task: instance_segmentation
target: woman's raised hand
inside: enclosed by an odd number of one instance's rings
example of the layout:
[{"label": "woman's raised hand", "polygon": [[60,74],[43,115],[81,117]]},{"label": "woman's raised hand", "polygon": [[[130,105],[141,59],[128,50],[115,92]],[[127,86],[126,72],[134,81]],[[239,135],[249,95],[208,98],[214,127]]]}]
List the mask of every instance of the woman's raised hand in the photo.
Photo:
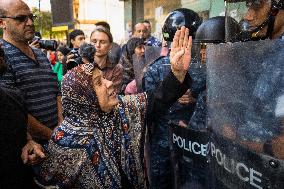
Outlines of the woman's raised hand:
[{"label": "woman's raised hand", "polygon": [[184,79],[190,64],[191,58],[192,36],[189,36],[189,29],[188,29],[183,26],[182,25],[181,29],[176,31],[171,48],[170,56],[171,68],[173,73],[177,79],[182,83]]}]

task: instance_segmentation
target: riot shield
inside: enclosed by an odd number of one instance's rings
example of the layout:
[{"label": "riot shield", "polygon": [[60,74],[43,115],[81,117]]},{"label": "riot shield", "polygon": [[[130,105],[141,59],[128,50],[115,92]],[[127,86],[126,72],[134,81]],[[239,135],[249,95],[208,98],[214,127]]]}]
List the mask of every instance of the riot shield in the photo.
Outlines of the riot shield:
[{"label": "riot shield", "polygon": [[207,45],[207,60],[206,64],[207,70],[207,121],[205,127],[199,122],[189,124],[188,128],[184,128],[174,125],[170,128],[170,146],[173,172],[174,188],[203,189],[212,189],[267,188],[273,189],[284,188],[284,134],[283,130],[284,106],[284,40],[268,40],[264,41],[239,43],[230,43],[215,45]]},{"label": "riot shield", "polygon": [[210,163],[209,167],[213,177],[212,188],[284,188],[284,135],[283,131],[284,105],[284,40],[266,40],[266,41],[213,45],[207,46],[207,109],[208,113],[207,126],[211,130],[209,159]]},{"label": "riot shield", "polygon": [[[209,142],[209,134],[206,129],[206,65],[205,61],[206,57],[202,57],[202,44],[194,43],[192,47],[192,57],[189,72],[189,74],[192,80],[192,85],[190,89],[191,94],[196,100],[193,107],[191,107],[190,112],[193,112],[189,120],[187,128],[182,127],[172,122],[169,128],[169,140],[171,155],[171,167],[173,171],[173,188],[180,189],[205,189],[210,188],[210,177],[209,166],[207,158]],[[169,66],[168,70],[170,70]]]},{"label": "riot shield", "polygon": [[203,130],[204,131],[195,130],[181,127],[177,125],[172,124],[170,128],[169,136],[170,140],[171,162],[174,176],[173,181],[174,185],[173,188],[178,189],[202,189],[211,188],[210,176],[209,167],[209,162],[207,158],[209,143],[209,133]]},{"label": "riot shield", "polygon": [[137,57],[135,54],[132,56],[133,60],[133,67],[135,76],[137,91],[139,92],[143,92],[142,89],[142,79],[147,69],[148,65],[155,61],[156,59],[160,57],[161,47],[159,47],[145,46],[145,53],[144,57]]}]

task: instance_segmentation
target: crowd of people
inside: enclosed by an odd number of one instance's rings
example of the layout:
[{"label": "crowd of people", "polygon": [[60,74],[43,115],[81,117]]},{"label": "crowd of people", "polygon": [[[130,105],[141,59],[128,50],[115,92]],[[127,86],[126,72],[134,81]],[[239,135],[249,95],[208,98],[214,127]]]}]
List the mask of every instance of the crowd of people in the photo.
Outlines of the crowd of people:
[{"label": "crowd of people", "polygon": [[[69,45],[61,43],[53,52],[49,50],[47,55],[35,39],[34,17],[29,7],[21,0],[0,0],[0,26],[3,30],[0,53],[0,91],[1,117],[0,121],[1,131],[1,175],[0,188],[173,188],[173,170],[169,168],[172,163],[170,146],[169,129],[173,124],[181,128],[187,128],[202,131],[209,131],[206,121],[207,111],[206,70],[206,45],[211,44],[249,40],[241,38],[241,29],[233,18],[215,17],[202,23],[202,18],[193,10],[182,8],[174,10],[167,16],[163,29],[163,42],[151,35],[151,23],[145,20],[135,25],[132,37],[122,46],[114,42],[108,22],[98,22],[87,44],[83,30],[76,29],[68,34]],[[284,0],[246,0],[248,11],[243,19],[250,27],[248,33],[252,35],[251,40],[262,39],[284,39]],[[255,152],[272,155],[282,161],[284,159],[283,132],[270,134],[264,141],[246,138],[239,143]],[[224,137],[231,140],[236,140],[235,134],[247,129],[243,127],[237,131],[226,125],[220,133]],[[225,24],[230,19],[233,39],[228,41]],[[280,108],[281,95],[275,106],[278,116],[284,110]],[[193,184],[189,188],[206,188],[201,184]],[[200,167],[194,165],[186,168],[192,169]],[[258,130],[253,135],[258,136]]]}]

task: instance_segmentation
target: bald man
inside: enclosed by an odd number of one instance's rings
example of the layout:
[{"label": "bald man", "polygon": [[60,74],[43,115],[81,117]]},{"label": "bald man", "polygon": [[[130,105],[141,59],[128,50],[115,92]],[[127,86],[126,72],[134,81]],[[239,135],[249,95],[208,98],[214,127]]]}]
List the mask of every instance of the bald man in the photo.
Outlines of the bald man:
[{"label": "bald man", "polygon": [[133,38],[134,37],[146,39],[147,35],[147,30],[146,26],[142,23],[137,23],[134,28]]},{"label": "bald man", "polygon": [[145,45],[146,44],[148,46],[150,46],[161,47],[162,45],[161,41],[155,37],[151,35],[151,24],[148,20],[144,20],[143,23],[145,26],[147,30],[146,37]]},{"label": "bald man", "polygon": [[35,32],[34,21],[35,17],[32,13],[27,4],[20,0],[0,0],[0,26],[3,30],[3,37],[2,44],[5,54],[5,58],[8,69],[0,78],[0,82],[20,89],[21,95],[25,98],[25,102],[28,113],[28,130],[34,139],[45,145],[50,138],[54,127],[55,127],[62,121],[61,108],[61,94],[59,93],[56,76],[51,69],[50,63],[45,54],[40,49],[36,49],[29,46],[29,42],[34,38]]}]

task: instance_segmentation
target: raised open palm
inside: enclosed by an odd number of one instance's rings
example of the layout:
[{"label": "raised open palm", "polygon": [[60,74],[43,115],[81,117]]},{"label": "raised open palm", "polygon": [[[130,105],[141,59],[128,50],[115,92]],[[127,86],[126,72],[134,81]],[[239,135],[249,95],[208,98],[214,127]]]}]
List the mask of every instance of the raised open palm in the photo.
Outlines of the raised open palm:
[{"label": "raised open palm", "polygon": [[184,78],[185,75],[189,67],[191,59],[192,38],[189,34],[189,30],[183,26],[181,29],[176,32],[173,41],[171,48],[170,57],[171,67],[172,71],[179,80]]}]

